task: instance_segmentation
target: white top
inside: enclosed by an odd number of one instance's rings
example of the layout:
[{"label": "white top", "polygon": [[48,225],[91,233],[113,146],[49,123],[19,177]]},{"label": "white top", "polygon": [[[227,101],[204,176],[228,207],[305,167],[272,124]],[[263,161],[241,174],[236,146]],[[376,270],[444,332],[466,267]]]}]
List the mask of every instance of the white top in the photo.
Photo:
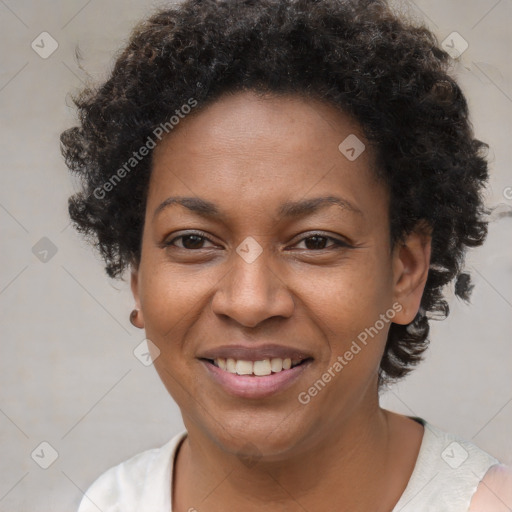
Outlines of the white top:
[{"label": "white top", "polygon": [[[424,425],[424,434],[415,466],[407,486],[392,512],[467,512],[472,497],[488,469],[499,461],[471,443],[439,429],[420,418],[412,418]],[[99,477],[86,492],[77,512],[172,512],[171,484],[175,458],[180,443],[185,439],[187,432],[183,430],[162,447],[145,451],[108,470]]]}]

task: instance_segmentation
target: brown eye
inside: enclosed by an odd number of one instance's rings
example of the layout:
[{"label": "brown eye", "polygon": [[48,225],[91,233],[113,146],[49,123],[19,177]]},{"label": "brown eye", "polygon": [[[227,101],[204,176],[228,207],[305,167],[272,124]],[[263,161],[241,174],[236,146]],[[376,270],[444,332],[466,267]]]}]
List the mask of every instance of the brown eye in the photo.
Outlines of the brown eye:
[{"label": "brown eye", "polygon": [[[309,250],[319,250],[330,249],[340,247],[349,247],[349,244],[335,238],[324,235],[316,234],[311,236],[303,238],[299,243],[304,243],[306,247],[305,248]],[[329,240],[333,242],[329,246],[327,243]]]},{"label": "brown eye", "polygon": [[[165,243],[165,247],[173,246],[181,249],[192,250],[196,250],[205,248],[203,246],[206,241],[209,241],[209,239],[201,234],[197,233],[192,233],[190,234],[181,235]],[[174,243],[178,240],[181,240],[181,246]]]},{"label": "brown eye", "polygon": [[181,237],[184,248],[189,249],[201,249],[204,242],[204,237],[202,237],[198,235],[187,235]]},{"label": "brown eye", "polygon": [[316,236],[306,238],[305,240],[306,248],[309,249],[324,249],[326,245],[328,238],[322,236],[318,236],[314,235]]}]

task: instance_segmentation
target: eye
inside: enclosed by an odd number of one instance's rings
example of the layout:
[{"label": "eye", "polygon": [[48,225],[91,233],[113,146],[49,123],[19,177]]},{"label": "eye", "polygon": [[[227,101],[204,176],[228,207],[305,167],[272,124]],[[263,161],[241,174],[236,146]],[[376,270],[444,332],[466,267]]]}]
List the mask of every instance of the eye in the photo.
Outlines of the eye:
[{"label": "eye", "polygon": [[[307,250],[316,250],[335,249],[339,247],[350,247],[350,245],[342,240],[319,233],[314,233],[307,237],[302,238],[298,243],[305,243]],[[327,241],[332,241],[332,244],[326,246]]]},{"label": "eye", "polygon": [[[202,232],[189,232],[175,237],[168,241],[164,242],[163,247],[174,247],[191,251],[210,248],[204,246],[205,242],[210,242],[213,247],[213,242]],[[350,245],[342,240],[319,233],[314,233],[309,236],[302,238],[295,246],[301,243],[305,243],[305,249],[314,251],[334,249],[341,247],[350,247]],[[330,245],[326,245],[328,241],[332,241]],[[181,244],[176,242],[181,240]]]},{"label": "eye", "polygon": [[[202,245],[207,241],[212,242],[206,237],[205,233],[199,232],[193,232],[191,233],[183,234],[172,239],[164,243],[164,247],[173,246],[181,249],[192,250],[196,250],[206,248]],[[181,246],[174,243],[179,240],[181,240]]]}]

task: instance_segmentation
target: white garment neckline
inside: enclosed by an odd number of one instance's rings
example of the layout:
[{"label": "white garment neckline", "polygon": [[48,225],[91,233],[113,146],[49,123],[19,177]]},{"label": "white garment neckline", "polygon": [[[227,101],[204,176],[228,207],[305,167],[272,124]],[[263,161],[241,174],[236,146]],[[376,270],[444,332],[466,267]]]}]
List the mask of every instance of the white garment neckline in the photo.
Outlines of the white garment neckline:
[{"label": "white garment neckline", "polygon": [[[407,416],[421,424],[424,428],[423,436],[413,470],[410,476],[406,487],[392,511],[393,512],[400,512],[408,500],[408,496],[413,493],[420,478],[420,469],[429,447],[439,435],[435,432],[437,429],[421,418]],[[167,499],[169,503],[167,510],[172,511],[172,506],[174,482],[177,454],[188,434],[187,431],[183,431],[173,438],[169,444],[172,445],[172,452],[168,458],[167,481],[171,483],[169,492],[167,492]]]},{"label": "white garment neckline", "polygon": [[[424,426],[423,436],[414,467],[406,487],[392,512],[467,512],[472,498],[480,482],[490,467],[500,462],[470,442],[462,439],[455,435],[441,430],[420,418],[410,417]],[[172,512],[173,490],[178,452],[188,434],[186,430],[177,434],[165,445],[138,454],[104,472],[90,487],[84,495],[78,512],[97,512],[98,508],[106,512]]]}]

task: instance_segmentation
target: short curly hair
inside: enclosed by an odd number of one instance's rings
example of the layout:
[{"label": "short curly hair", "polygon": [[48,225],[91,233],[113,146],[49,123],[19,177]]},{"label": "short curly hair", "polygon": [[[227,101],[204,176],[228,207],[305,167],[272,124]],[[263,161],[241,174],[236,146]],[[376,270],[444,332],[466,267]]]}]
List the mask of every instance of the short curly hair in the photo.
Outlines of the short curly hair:
[{"label": "short curly hair", "polygon": [[[61,133],[61,149],[70,170],[81,178],[81,190],[69,198],[69,212],[76,228],[98,248],[110,277],[119,277],[127,267],[139,263],[147,192],[151,169],[151,157],[135,162],[136,170],[128,173],[125,162],[150,140],[158,126],[168,122],[192,99],[197,105],[196,112],[223,94],[243,90],[277,94],[295,94],[319,99],[345,111],[359,123],[367,139],[376,149],[378,174],[388,186],[391,241],[393,247],[421,223],[428,223],[432,236],[431,264],[418,315],[409,325],[391,324],[379,371],[379,386],[404,377],[420,361],[429,341],[429,318],[445,318],[450,311],[442,289],[455,279],[455,294],[467,301],[472,287],[469,277],[462,269],[466,248],[481,245],[488,233],[482,196],[489,169],[486,160],[488,145],[473,137],[466,98],[449,72],[452,61],[428,28],[392,11],[386,0],[188,0],[156,12],[136,26],[126,47],[120,51],[107,81],[97,86],[88,86],[73,99],[79,114],[79,125]],[[112,184],[112,177],[124,167],[123,179]]]}]

